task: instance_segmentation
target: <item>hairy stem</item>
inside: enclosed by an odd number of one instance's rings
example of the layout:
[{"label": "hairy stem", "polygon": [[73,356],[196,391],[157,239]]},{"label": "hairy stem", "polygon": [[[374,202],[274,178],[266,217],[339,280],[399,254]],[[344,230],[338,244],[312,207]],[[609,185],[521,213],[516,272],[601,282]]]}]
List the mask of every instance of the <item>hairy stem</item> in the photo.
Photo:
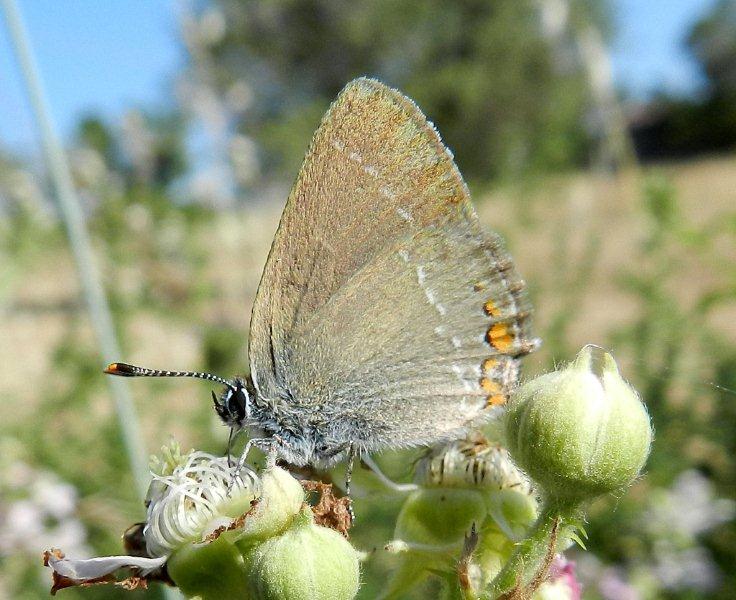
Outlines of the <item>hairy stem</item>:
[{"label": "hairy stem", "polygon": [[492,582],[488,590],[480,596],[483,600],[527,600],[533,593],[547,578],[549,569],[559,547],[567,538],[566,534],[578,510],[549,503],[544,508],[526,539],[520,542],[506,564]]}]

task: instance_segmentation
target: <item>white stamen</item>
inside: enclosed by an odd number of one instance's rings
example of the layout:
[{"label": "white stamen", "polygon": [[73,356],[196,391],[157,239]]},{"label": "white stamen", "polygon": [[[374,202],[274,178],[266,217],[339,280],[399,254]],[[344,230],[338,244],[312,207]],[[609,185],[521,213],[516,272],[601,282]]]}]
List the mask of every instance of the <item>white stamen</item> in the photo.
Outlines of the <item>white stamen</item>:
[{"label": "white stamen", "polygon": [[399,249],[398,254],[403,260],[403,261],[408,263],[409,261],[409,255],[407,251],[405,250],[400,250]]},{"label": "white stamen", "polygon": [[364,167],[364,171],[368,174],[374,177],[378,177],[379,174],[377,169],[374,167],[369,165]]},{"label": "white stamen", "polygon": [[359,154],[355,152],[351,152],[349,155],[349,159],[353,161],[358,163],[362,163],[362,158]]},{"label": "white stamen", "polygon": [[147,550],[150,556],[165,556],[187,541],[200,537],[207,523],[218,515],[218,507],[228,502],[231,494],[258,496],[261,482],[253,470],[247,466],[239,470],[229,465],[226,457],[217,457],[197,451],[184,456],[169,475],[154,475],[150,496],[151,502],[148,508],[147,523],[144,532]]}]

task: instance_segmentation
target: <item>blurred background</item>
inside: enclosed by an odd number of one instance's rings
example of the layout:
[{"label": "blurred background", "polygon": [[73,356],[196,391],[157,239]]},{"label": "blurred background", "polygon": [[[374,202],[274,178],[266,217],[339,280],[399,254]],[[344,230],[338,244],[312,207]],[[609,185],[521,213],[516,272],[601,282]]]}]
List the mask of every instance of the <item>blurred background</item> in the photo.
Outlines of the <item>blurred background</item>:
[{"label": "blurred background", "polygon": [[[592,342],[612,349],[624,373],[641,392],[653,418],[657,436],[646,474],[624,497],[600,499],[590,509],[588,551],[574,555],[587,599],[732,598],[736,583],[736,6],[735,0],[501,0],[425,1],[230,0],[104,3],[17,0],[89,232],[93,251],[110,307],[122,360],[160,368],[209,370],[226,376],[247,371],[248,322],[254,293],[285,198],[318,120],[343,84],[357,75],[372,74],[410,95],[437,125],[467,179],[483,222],[503,234],[530,287],[544,349],[525,360],[527,377],[570,359],[582,344]],[[208,385],[191,381],[139,380],[128,386],[139,420],[127,411],[125,390],[111,390],[101,372],[102,356],[52,178],[5,19],[0,28],[0,598],[45,598],[51,576],[40,566],[40,551],[55,546],[74,556],[121,553],[120,532],[145,516],[128,456],[147,456],[174,436],[183,446],[223,453],[228,435],[211,410]],[[400,502],[359,473],[355,544],[366,550],[388,541]],[[373,598],[391,563],[379,551],[366,567],[362,598]],[[410,458],[386,454],[382,463],[398,480],[410,476]],[[61,592],[67,599],[124,597],[113,588]],[[134,595],[162,598],[158,589]]]}]

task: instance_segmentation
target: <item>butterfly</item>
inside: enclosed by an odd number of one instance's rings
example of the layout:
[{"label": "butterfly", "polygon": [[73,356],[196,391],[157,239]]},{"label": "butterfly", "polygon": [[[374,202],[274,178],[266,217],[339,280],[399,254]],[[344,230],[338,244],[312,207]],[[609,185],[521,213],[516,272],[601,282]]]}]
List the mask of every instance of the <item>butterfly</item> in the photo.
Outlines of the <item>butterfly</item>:
[{"label": "butterfly", "polygon": [[105,372],[127,376],[193,376],[225,384],[225,392],[213,400],[218,415],[234,432],[249,430],[254,444],[267,447],[291,465],[326,467],[348,456],[366,456],[385,449],[422,446],[460,438],[498,413],[518,380],[519,360],[540,344],[531,331],[531,312],[524,284],[498,235],[483,229],[470,202],[468,187],[436,130],[410,98],[376,80],[361,77],[347,84],[323,117],[286,204],[255,299],[250,326],[250,376],[228,380],[207,373],[151,370],[115,362]]}]

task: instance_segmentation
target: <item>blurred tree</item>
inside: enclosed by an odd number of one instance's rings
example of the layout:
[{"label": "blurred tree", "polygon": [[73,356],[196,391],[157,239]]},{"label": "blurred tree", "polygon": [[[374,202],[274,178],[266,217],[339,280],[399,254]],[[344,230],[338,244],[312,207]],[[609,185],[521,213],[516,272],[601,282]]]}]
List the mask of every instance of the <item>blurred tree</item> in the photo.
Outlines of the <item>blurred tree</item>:
[{"label": "blurred tree", "polygon": [[[434,0],[377,1],[287,0],[211,0],[199,4],[185,34],[193,65],[207,61],[210,82],[222,97],[241,100],[233,128],[258,143],[263,174],[294,177],[309,138],[326,106],[349,79],[362,75],[375,76],[411,95],[438,126],[465,173],[471,179],[485,180],[494,176],[517,176],[524,172],[565,168],[586,162],[592,140],[584,121],[590,107],[590,96],[573,29],[605,21],[604,0],[594,2],[521,0],[466,0],[451,3]],[[197,51],[193,52],[191,40],[198,39]]]},{"label": "blurred tree", "polygon": [[736,0],[720,0],[708,14],[693,26],[687,39],[687,45],[700,64],[708,80],[711,94],[715,96],[736,96]]},{"label": "blurred tree", "polygon": [[[107,170],[123,177],[126,187],[148,186],[161,190],[168,186],[186,171],[185,130],[183,119],[177,112],[155,113],[133,110],[126,114],[119,129],[113,127],[100,117],[92,115],[83,118],[77,126],[78,146],[94,153]],[[85,181],[79,181],[80,165],[75,164],[75,170],[78,177],[78,184],[84,186]]]},{"label": "blurred tree", "polygon": [[77,127],[77,134],[80,144],[98,153],[108,166],[112,166],[117,159],[115,155],[116,149],[116,141],[113,133],[107,125],[99,116],[87,115],[81,119]]},{"label": "blurred tree", "polygon": [[736,147],[736,0],[719,0],[704,17],[693,26],[685,42],[700,66],[707,83],[701,93],[693,98],[674,98],[666,95],[656,98],[646,110],[645,117],[633,126],[633,134],[637,151],[641,159],[651,159],[673,157],[686,157],[707,152],[727,151]]}]

